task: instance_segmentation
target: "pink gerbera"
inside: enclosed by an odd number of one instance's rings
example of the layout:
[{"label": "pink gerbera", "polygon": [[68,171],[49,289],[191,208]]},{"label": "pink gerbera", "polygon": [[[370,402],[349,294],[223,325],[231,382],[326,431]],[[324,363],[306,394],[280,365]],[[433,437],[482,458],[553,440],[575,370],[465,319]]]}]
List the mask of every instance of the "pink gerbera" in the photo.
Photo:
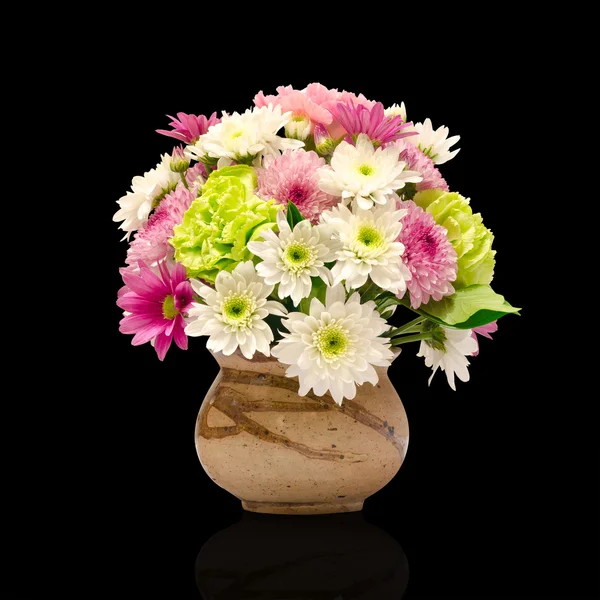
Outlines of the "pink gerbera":
[{"label": "pink gerbera", "polygon": [[415,184],[416,191],[420,191],[428,189],[440,189],[449,192],[449,188],[445,180],[431,159],[427,156],[416,146],[403,140],[396,140],[395,145],[401,149],[399,160],[404,161],[408,170],[415,171],[423,178],[422,181]]},{"label": "pink gerbera", "polygon": [[490,334],[496,332],[498,329],[497,320],[490,323],[479,327],[473,328],[471,335],[475,340],[478,344],[478,349],[471,355],[476,357],[479,353],[479,345],[477,335],[480,335],[489,339],[493,339]]},{"label": "pink gerbera", "polygon": [[259,171],[257,195],[266,200],[273,198],[279,203],[286,205],[291,200],[298,208],[303,216],[308,219],[314,224],[318,222],[320,214],[325,210],[339,203],[339,199],[320,190],[317,170],[326,165],[325,160],[312,151],[307,152],[301,149],[294,151],[287,151],[279,157],[267,156],[264,162],[264,168]]},{"label": "pink gerbera", "polygon": [[451,282],[457,278],[457,255],[452,245],[447,238],[447,231],[443,226],[437,225],[433,217],[412,201],[398,202],[398,209],[407,209],[408,213],[403,219],[403,226],[398,239],[406,248],[402,258],[412,275],[412,279],[407,282],[412,308],[418,308],[421,304],[425,304],[432,298],[436,301],[455,292]]},{"label": "pink gerbera", "polygon": [[147,267],[144,262],[139,261],[140,273],[135,273],[127,269],[120,269],[125,286],[120,290],[117,305],[128,313],[120,322],[120,332],[126,334],[135,334],[132,343],[135,347],[153,340],[159,360],[163,361],[173,339],[179,348],[186,350],[188,346],[187,337],[184,332],[185,324],[184,317],[192,306],[193,292],[191,285],[187,280],[185,267],[177,262],[170,273],[164,262],[159,265],[160,276]]},{"label": "pink gerbera", "polygon": [[193,144],[198,140],[200,136],[206,133],[211,126],[220,123],[221,119],[217,118],[217,113],[215,112],[208,118],[203,115],[198,116],[181,112],[177,112],[177,118],[170,115],[166,115],[172,120],[169,124],[174,130],[155,130],[161,134],[189,144]]},{"label": "pink gerbera", "polygon": [[377,101],[372,108],[356,103],[351,97],[347,103],[337,103],[333,111],[336,118],[349,135],[355,138],[362,133],[366,134],[376,146],[380,146],[411,135],[416,135],[416,131],[401,131],[406,128],[412,126],[412,123],[403,123],[401,115],[391,116],[386,116],[383,104]]},{"label": "pink gerbera", "polygon": [[173,235],[173,227],[181,223],[185,212],[191,204],[195,197],[195,192],[190,191],[180,184],[176,189],[165,197],[155,211],[150,217],[145,227],[137,232],[127,253],[126,263],[131,266],[137,265],[140,260],[153,266],[167,259],[171,259],[175,251],[168,241]]}]

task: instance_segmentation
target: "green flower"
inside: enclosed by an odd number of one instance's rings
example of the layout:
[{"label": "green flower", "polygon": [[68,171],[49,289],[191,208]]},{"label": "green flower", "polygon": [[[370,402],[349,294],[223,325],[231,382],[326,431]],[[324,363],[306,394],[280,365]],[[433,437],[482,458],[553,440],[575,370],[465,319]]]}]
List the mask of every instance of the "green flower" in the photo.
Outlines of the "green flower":
[{"label": "green flower", "polygon": [[445,227],[448,232],[448,237],[457,252],[458,260],[458,275],[454,285],[457,289],[476,284],[488,284],[492,281],[494,273],[496,251],[491,249],[494,238],[492,232],[483,225],[482,217],[479,213],[473,214],[468,200],[457,193],[438,190],[426,190],[417,193],[414,198],[414,202],[432,215],[437,223]]},{"label": "green flower", "polygon": [[174,228],[174,237],[170,240],[175,250],[175,259],[186,267],[188,277],[199,277],[212,283],[221,270],[232,271],[237,264],[251,259],[252,255],[246,246],[249,242],[261,237],[262,232],[276,227],[276,216],[281,207],[272,201],[266,202],[254,195],[254,190],[257,185],[257,177],[253,168],[243,165],[221,168],[212,173],[201,190],[201,196],[194,201],[184,215],[182,223]]}]

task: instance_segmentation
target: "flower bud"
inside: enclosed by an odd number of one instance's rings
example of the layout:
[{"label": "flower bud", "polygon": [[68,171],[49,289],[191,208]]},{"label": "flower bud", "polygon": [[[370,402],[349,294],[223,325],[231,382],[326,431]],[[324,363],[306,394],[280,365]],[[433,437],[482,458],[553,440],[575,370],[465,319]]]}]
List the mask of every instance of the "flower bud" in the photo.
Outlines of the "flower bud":
[{"label": "flower bud", "polygon": [[314,142],[317,153],[321,156],[326,156],[332,154],[335,148],[335,141],[330,136],[326,128],[323,124],[317,124],[314,129]]},{"label": "flower bud", "polygon": [[303,141],[306,140],[311,133],[312,125],[310,119],[305,114],[299,113],[295,113],[285,126],[285,134],[287,138],[295,139]]},{"label": "flower bud", "polygon": [[189,167],[190,163],[190,159],[186,156],[185,156],[183,148],[180,146],[174,149],[171,159],[170,166],[171,171],[178,173],[186,172]]}]

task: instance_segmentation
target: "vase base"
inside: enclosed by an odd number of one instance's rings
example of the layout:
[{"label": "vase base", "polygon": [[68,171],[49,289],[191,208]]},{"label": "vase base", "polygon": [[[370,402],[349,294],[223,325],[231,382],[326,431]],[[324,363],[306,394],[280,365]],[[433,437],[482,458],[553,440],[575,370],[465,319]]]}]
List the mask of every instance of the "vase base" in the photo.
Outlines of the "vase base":
[{"label": "vase base", "polygon": [[364,501],[345,502],[301,503],[271,502],[264,502],[248,501],[242,500],[242,505],[245,511],[268,514],[293,515],[305,515],[328,514],[356,512],[363,510]]}]

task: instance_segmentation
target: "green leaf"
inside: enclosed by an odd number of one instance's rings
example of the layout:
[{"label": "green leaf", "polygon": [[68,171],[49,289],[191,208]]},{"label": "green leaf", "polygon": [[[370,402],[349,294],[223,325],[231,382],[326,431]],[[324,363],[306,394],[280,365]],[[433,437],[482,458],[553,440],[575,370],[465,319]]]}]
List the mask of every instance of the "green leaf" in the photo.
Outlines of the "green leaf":
[{"label": "green leaf", "polygon": [[443,326],[458,329],[470,329],[484,325],[496,320],[507,314],[518,314],[519,308],[512,307],[502,296],[494,292],[489,285],[473,285],[456,291],[453,295],[446,297],[439,301],[431,301],[427,304],[420,307],[416,312]]},{"label": "green leaf", "polygon": [[286,216],[288,224],[289,224],[292,231],[297,223],[301,222],[301,221],[305,220],[297,207],[292,201],[288,201],[287,212]]}]

